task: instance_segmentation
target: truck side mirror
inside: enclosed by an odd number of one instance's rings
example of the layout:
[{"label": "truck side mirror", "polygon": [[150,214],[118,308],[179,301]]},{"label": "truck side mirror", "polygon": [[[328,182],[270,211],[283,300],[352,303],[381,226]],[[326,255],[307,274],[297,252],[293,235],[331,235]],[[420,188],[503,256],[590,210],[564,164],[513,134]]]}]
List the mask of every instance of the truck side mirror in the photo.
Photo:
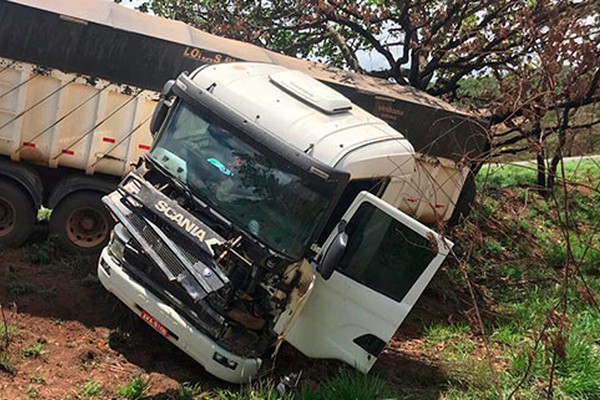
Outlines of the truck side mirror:
[{"label": "truck side mirror", "polygon": [[346,221],[342,220],[338,225],[338,233],[329,247],[326,251],[317,268],[318,271],[325,280],[329,279],[340,262],[345,252],[348,241],[348,235],[345,231]]},{"label": "truck side mirror", "polygon": [[161,92],[159,101],[153,113],[152,118],[150,124],[150,132],[154,137],[159,131],[165,119],[169,109],[170,104],[168,103],[168,99],[172,91],[175,82],[174,80],[170,80],[165,83]]}]

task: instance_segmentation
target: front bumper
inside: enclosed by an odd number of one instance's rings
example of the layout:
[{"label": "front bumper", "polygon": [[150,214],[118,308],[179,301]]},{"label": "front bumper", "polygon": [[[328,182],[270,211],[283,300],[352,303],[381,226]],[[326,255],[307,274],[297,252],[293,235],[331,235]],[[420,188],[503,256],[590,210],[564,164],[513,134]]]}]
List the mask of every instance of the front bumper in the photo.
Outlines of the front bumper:
[{"label": "front bumper", "polygon": [[[173,334],[166,336],[169,340],[199,363],[211,374],[226,381],[234,383],[245,383],[257,374],[262,362],[260,358],[243,358],[225,350],[214,341],[198,330],[174,309],[138,283],[129,277],[123,268],[117,264],[105,248],[102,252],[98,267],[98,276],[104,287],[118,298],[140,317],[142,310],[149,314]],[[215,353],[238,364],[234,369],[225,366],[215,360]]]}]

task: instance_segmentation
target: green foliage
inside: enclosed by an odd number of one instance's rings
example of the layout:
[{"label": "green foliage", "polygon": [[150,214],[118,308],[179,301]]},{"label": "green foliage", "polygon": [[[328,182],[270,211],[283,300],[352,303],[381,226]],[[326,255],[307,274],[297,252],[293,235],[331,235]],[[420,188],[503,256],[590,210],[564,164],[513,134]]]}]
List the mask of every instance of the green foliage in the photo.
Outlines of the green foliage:
[{"label": "green foliage", "polygon": [[93,380],[89,380],[84,384],[81,387],[78,392],[77,397],[78,400],[91,400],[95,399],[104,395],[104,390],[101,384],[97,381]]},{"label": "green foliage", "polygon": [[8,338],[11,339],[19,335],[20,332],[17,326],[13,324],[8,323],[6,325],[0,322],[0,340],[5,340],[5,336],[8,335]]},{"label": "green foliage", "polygon": [[552,242],[547,245],[543,250],[544,254],[544,258],[549,268],[559,268],[564,266],[566,262],[566,250],[564,244]]},{"label": "green foliage", "polygon": [[31,346],[23,350],[23,354],[25,357],[34,358],[38,358],[42,356],[42,355],[46,353],[46,351],[43,343],[36,343]]},{"label": "green foliage", "polygon": [[[475,99],[475,102],[480,106],[484,106],[486,103],[481,103],[481,99],[500,101],[502,97],[502,92],[497,80],[493,77],[488,75],[479,75],[475,76],[470,76],[463,79],[461,81],[457,92],[460,98],[465,99]],[[474,19],[466,19],[462,24],[469,24],[468,28],[471,29],[470,25]],[[471,105],[470,103],[465,103],[464,106]]]},{"label": "green foliage", "polygon": [[348,400],[362,400],[383,399],[393,397],[391,389],[385,381],[375,376],[358,374],[343,373],[338,376],[328,381],[322,385],[316,388],[305,388],[296,398],[300,400],[327,400],[331,399]]},{"label": "green foliage", "polygon": [[28,388],[27,393],[28,398],[33,399],[38,398],[40,394],[39,395],[39,390],[34,386],[30,385]]},{"label": "green foliage", "polygon": [[470,333],[471,330],[469,326],[465,324],[459,324],[447,325],[436,324],[425,327],[425,337],[427,343],[436,344],[441,342],[445,342],[453,340],[459,340],[463,338]]},{"label": "green foliage", "polygon": [[[465,231],[470,235],[460,240],[473,242],[474,249],[468,262],[472,282],[482,308],[486,303],[495,318],[485,324],[492,357],[496,366],[498,383],[505,396],[523,381],[514,398],[534,400],[547,397],[550,370],[556,362],[554,382],[555,398],[595,399],[600,391],[600,359],[600,312],[595,305],[600,297],[600,258],[594,249],[598,242],[596,229],[600,216],[594,204],[600,204],[597,192],[574,185],[568,186],[569,215],[570,223],[568,239],[560,227],[565,215],[563,185],[556,186],[553,193],[541,194],[534,189],[536,174],[530,165],[486,166],[477,178],[481,192],[472,219],[474,226]],[[441,389],[444,399],[498,398],[486,362],[482,361],[483,348],[472,332],[461,324],[436,323],[425,328],[425,344],[430,354],[438,359],[448,374],[448,387]],[[600,165],[594,160],[565,162],[566,181],[589,185],[600,177]],[[570,286],[566,292],[567,314],[562,316],[564,269],[567,264],[566,239],[572,251]],[[541,328],[547,326],[540,340]]]},{"label": "green foliage", "polygon": [[525,338],[523,334],[518,327],[510,323],[501,324],[493,330],[490,336],[491,341],[500,345],[507,346],[509,349],[516,348],[525,342]]},{"label": "green foliage", "polygon": [[327,379],[313,387],[307,387],[289,391],[282,395],[277,391],[273,382],[267,381],[256,382],[238,389],[219,389],[202,393],[199,386],[186,384],[181,385],[176,396],[171,399],[176,400],[189,400],[193,399],[202,400],[330,400],[365,400],[394,398],[393,391],[388,383],[383,379],[373,375],[365,375],[357,373],[343,372],[337,376]]},{"label": "green foliage", "polygon": [[46,384],[46,379],[44,375],[36,376],[32,376],[34,375],[30,376],[29,380],[31,383],[43,385]]},{"label": "green foliage", "polygon": [[171,397],[171,400],[193,400],[197,398],[202,394],[202,390],[200,384],[192,384],[188,382],[184,382],[179,386],[176,396]]},{"label": "green foliage", "polygon": [[8,293],[11,298],[15,298],[22,297],[29,295],[35,292],[36,288],[34,284],[28,281],[21,277],[17,270],[10,266],[5,275],[5,286]]},{"label": "green foliage", "polygon": [[[521,163],[519,164],[507,164],[499,165],[489,164],[483,167],[476,178],[478,186],[491,190],[495,190],[505,188],[528,187],[535,186],[537,173],[536,167],[535,163]],[[584,159],[580,161],[568,161],[564,163],[565,181],[572,183],[590,184],[597,183],[600,175],[600,163],[596,160]],[[560,167],[558,171],[559,177],[561,174]]]},{"label": "green foliage", "polygon": [[56,259],[58,255],[58,250],[56,245],[53,239],[50,238],[39,244],[35,243],[30,245],[25,253],[26,259],[31,263],[41,265],[48,265],[52,263],[52,261]]},{"label": "green foliage", "polygon": [[118,396],[128,400],[140,400],[144,398],[149,390],[150,386],[148,380],[144,378],[143,374],[139,374],[132,378],[131,382],[126,386],[118,388],[116,392]]},{"label": "green foliage", "polygon": [[211,393],[201,395],[198,399],[207,400],[288,400],[292,400],[293,396],[280,396],[276,390],[272,388],[257,389],[251,388],[243,388],[239,390],[217,390]]},{"label": "green foliage", "polygon": [[592,398],[600,393],[600,352],[595,341],[586,340],[576,327],[570,335],[566,350],[566,358],[558,363],[557,373],[560,380],[559,389],[563,396],[575,399],[588,399]]},{"label": "green foliage", "polygon": [[9,356],[6,351],[0,351],[0,371],[4,371],[10,375],[14,375],[16,374],[16,370]]},{"label": "green foliage", "polygon": [[38,211],[37,217],[38,221],[42,221],[46,222],[49,221],[51,216],[52,210],[44,207],[41,207]]},{"label": "green foliage", "polygon": [[497,257],[503,253],[506,249],[498,242],[496,240],[490,239],[484,242],[485,248],[486,246],[487,251],[491,257]]}]

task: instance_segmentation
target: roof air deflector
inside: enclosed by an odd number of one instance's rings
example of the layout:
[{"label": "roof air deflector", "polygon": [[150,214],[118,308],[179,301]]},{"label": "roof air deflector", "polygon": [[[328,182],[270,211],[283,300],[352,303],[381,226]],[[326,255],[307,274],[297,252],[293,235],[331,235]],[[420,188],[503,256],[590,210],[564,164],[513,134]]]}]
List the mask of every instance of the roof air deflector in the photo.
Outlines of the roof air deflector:
[{"label": "roof air deflector", "polygon": [[283,90],[325,113],[330,114],[344,113],[352,108],[352,102],[339,93],[320,82],[299,71],[290,70],[271,74],[269,77],[272,82]]}]

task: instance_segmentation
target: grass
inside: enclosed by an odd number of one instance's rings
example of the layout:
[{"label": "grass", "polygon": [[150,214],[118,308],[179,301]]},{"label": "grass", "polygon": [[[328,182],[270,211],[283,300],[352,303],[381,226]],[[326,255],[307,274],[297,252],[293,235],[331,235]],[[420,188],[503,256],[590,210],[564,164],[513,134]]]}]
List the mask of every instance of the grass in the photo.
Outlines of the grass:
[{"label": "grass", "polygon": [[97,381],[93,380],[89,380],[84,384],[80,388],[77,395],[77,400],[92,400],[103,396],[105,392],[101,384]]},{"label": "grass", "polygon": [[32,358],[40,358],[42,355],[46,353],[46,351],[43,343],[36,343],[31,346],[23,350],[23,354],[25,357]]},{"label": "grass", "polygon": [[30,245],[25,253],[27,260],[31,263],[39,265],[50,265],[54,259],[58,257],[58,249],[52,237],[49,238],[40,243],[34,243]]},{"label": "grass", "polygon": [[301,391],[297,398],[301,400],[327,400],[331,399],[352,400],[363,400],[382,399],[394,397],[393,392],[388,383],[376,376],[364,375],[356,373],[342,373],[342,374],[328,381],[324,384],[315,388],[307,388]]},{"label": "grass", "polygon": [[35,384],[42,385],[46,384],[46,380],[45,375],[33,376],[33,375],[29,377],[29,382]]},{"label": "grass", "polygon": [[[484,183],[488,188],[493,189],[516,187],[529,187],[535,184],[537,173],[537,167],[535,163],[527,164],[505,164],[501,165],[491,164],[484,166],[478,175],[477,180],[480,185]],[[565,162],[565,179],[569,182],[577,182],[582,184],[591,185],[598,184],[598,178],[600,175],[600,159],[584,159],[580,161],[569,161]],[[560,176],[560,164],[557,171]]]},{"label": "grass", "polygon": [[21,277],[17,270],[11,267],[10,266],[5,275],[5,286],[8,293],[10,297],[14,299],[26,296],[35,293],[36,289],[35,285]]},{"label": "grass", "polygon": [[7,334],[10,339],[11,339],[19,335],[20,332],[17,326],[14,324],[9,323],[5,325],[5,324],[0,323],[0,338],[4,338]]},{"label": "grass", "polygon": [[[486,307],[494,317],[487,317],[484,321],[490,348],[490,355],[496,371],[497,388],[493,381],[477,324],[472,319],[468,325],[436,322],[423,329],[424,343],[428,354],[442,366],[448,377],[448,385],[440,389],[441,397],[451,399],[496,399],[498,386],[507,396],[523,379],[514,396],[521,399],[546,398],[552,365],[556,364],[553,386],[555,398],[586,399],[600,399],[600,310],[596,305],[600,299],[600,262],[598,228],[600,213],[600,195],[597,189],[600,182],[600,160],[587,160],[582,162],[567,162],[565,166],[566,180],[574,184],[581,183],[585,187],[570,186],[568,196],[571,223],[567,239],[559,228],[564,216],[562,187],[557,186],[554,195],[543,197],[534,190],[536,176],[535,166],[510,165],[484,168],[478,177],[479,199],[470,220],[471,224],[462,228],[460,242],[474,244],[467,266],[480,306]],[[571,264],[571,277],[566,296],[568,306],[566,316],[562,312],[564,267]],[[459,292],[464,283],[457,271],[449,269],[450,281]],[[570,242],[573,259],[568,261],[565,240]],[[544,326],[548,327],[540,337],[540,332]]]},{"label": "grass", "polygon": [[139,375],[134,376],[128,385],[123,387],[118,388],[116,392],[117,396],[129,400],[139,400],[145,397],[148,392],[150,388],[149,381],[145,379],[143,375],[139,374]]},{"label": "grass", "polygon": [[[181,384],[176,392],[168,396],[168,400],[361,400],[384,399],[399,399],[395,394],[390,384],[383,379],[375,375],[364,375],[354,371],[350,372],[342,372],[336,376],[324,379],[320,382],[293,388],[286,387],[283,391],[274,381],[259,381],[233,389],[216,389],[205,392],[199,384],[192,384],[188,382]],[[117,393],[121,398],[124,394]]]},{"label": "grass", "polygon": [[40,221],[45,222],[49,222],[51,216],[52,210],[44,207],[41,207],[38,211],[37,216],[37,220]]},{"label": "grass", "polygon": [[292,400],[296,398],[291,394],[279,394],[273,383],[269,381],[263,381],[244,386],[238,389],[219,389],[203,392],[199,385],[192,385],[186,382],[180,386],[177,397],[171,400],[189,400],[193,399],[198,400]]},{"label": "grass", "polygon": [[[38,265],[48,272],[58,272],[80,277],[84,277],[95,269],[95,262],[88,256],[77,254],[65,253],[57,244],[53,236],[49,236],[38,242],[33,243],[29,245],[24,253],[28,262]],[[56,294],[52,292],[52,288],[48,288],[45,293],[48,297],[52,297]]]},{"label": "grass", "polygon": [[391,387],[385,380],[373,375],[365,375],[355,372],[343,372],[337,376],[326,379],[317,386],[313,387],[296,388],[292,390],[287,389],[281,393],[272,381],[257,382],[237,389],[219,389],[203,393],[199,386],[186,383],[181,385],[177,394],[172,400],[255,400],[367,400],[396,398]]},{"label": "grass", "polygon": [[9,356],[6,352],[2,351],[4,352],[0,352],[0,371],[6,372],[10,375],[14,375],[16,374],[16,370]]},{"label": "grass", "polygon": [[171,400],[193,400],[198,398],[204,392],[199,384],[192,384],[188,382],[184,382],[179,388],[176,395],[171,398]]},{"label": "grass", "polygon": [[28,388],[27,393],[27,397],[31,399],[34,399],[39,397],[40,395],[39,390],[34,386],[30,385]]}]

